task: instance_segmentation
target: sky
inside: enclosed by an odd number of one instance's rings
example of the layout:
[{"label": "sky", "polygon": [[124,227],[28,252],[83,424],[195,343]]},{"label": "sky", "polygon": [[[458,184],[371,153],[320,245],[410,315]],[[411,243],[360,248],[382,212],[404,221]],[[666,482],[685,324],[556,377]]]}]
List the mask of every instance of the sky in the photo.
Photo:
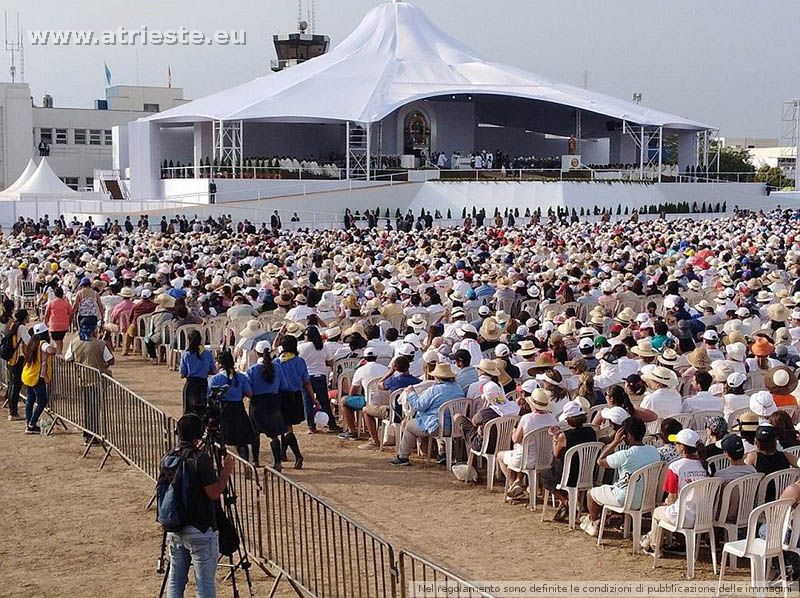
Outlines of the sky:
[{"label": "sky", "polygon": [[[800,39],[800,0],[512,0],[412,0],[443,30],[490,58],[551,78],[583,87],[587,71],[589,89],[630,100],[634,92],[642,92],[645,105],[718,126],[722,136],[781,138],[782,102],[800,97],[800,61],[797,44]],[[271,35],[295,30],[298,1],[206,0],[139,0],[130,3],[119,0],[3,0],[0,9],[7,9],[12,23],[18,10],[23,31],[57,29],[114,30],[121,26],[132,29],[168,30],[183,26],[210,34],[218,30],[245,30],[247,44],[235,46],[32,46],[26,37],[25,78],[38,105],[46,92],[54,96],[55,106],[90,107],[94,99],[105,97],[104,63],[108,64],[114,84],[166,85],[169,67],[174,87],[183,87],[186,98],[194,99],[265,74],[274,55]],[[316,0],[316,32],[329,35],[334,46],[354,29],[368,10],[385,0]],[[7,54],[0,57],[0,80],[10,80]],[[312,0],[304,0],[306,14]]]}]

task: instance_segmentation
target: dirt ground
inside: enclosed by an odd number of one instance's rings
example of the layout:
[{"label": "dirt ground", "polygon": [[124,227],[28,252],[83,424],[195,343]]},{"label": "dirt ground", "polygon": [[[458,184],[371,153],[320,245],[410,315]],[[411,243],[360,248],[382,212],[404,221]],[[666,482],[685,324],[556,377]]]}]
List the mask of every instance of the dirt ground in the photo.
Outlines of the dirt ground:
[{"label": "dirt ground", "polygon": [[[387,463],[392,454],[358,450],[357,443],[345,443],[330,435],[298,435],[306,457],[303,471],[285,470],[291,476],[391,542],[396,549],[414,550],[473,580],[681,580],[685,572],[685,558],[663,558],[655,571],[650,557],[631,555],[629,541],[622,541],[618,530],[608,531],[605,545],[600,547],[580,530],[569,532],[565,523],[540,522],[540,510],[533,514],[523,507],[504,504],[501,491],[460,484],[442,468],[415,461],[411,468],[394,468]],[[2,420],[0,426],[0,486],[4,529],[0,536],[0,596],[156,596],[161,577],[154,572],[161,536],[152,511],[143,510],[153,488],[150,480],[115,457],[99,472],[100,450],[81,460],[81,435],[60,433],[48,438],[25,436],[21,423]],[[139,358],[119,358],[113,372],[115,378],[172,415],[180,415],[181,379],[163,365],[156,367]],[[697,580],[714,579],[707,551],[697,566]],[[267,594],[270,583],[257,571],[257,594]],[[744,570],[731,578],[743,578]]]}]

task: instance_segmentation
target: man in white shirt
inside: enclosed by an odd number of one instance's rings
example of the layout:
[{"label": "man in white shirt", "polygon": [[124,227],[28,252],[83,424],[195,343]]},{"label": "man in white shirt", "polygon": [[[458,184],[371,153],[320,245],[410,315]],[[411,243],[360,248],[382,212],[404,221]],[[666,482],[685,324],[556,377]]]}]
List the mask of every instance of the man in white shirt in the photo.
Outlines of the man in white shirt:
[{"label": "man in white shirt", "polygon": [[671,370],[659,365],[654,366],[643,373],[642,377],[652,391],[645,394],[640,406],[644,409],[652,410],[662,419],[682,412],[683,407],[681,397],[677,390],[678,380],[676,374]]},{"label": "man in white shirt", "polygon": [[437,167],[441,169],[446,169],[447,167],[447,157],[445,153],[441,152],[437,160]]},{"label": "man in white shirt", "polygon": [[724,356],[722,352],[717,346],[719,339],[718,333],[712,329],[707,329],[702,336],[706,350],[711,361],[724,359]]},{"label": "man in white shirt", "polygon": [[234,299],[234,303],[232,307],[230,307],[226,313],[230,321],[232,321],[238,318],[249,318],[254,317],[257,315],[247,299],[241,295],[236,295]]},{"label": "man in white shirt", "polygon": [[299,295],[295,298],[296,306],[290,309],[286,314],[285,319],[296,322],[306,322],[309,315],[316,313],[315,309],[308,306],[306,297],[303,295]]},{"label": "man in white shirt", "polygon": [[699,411],[711,410],[723,412],[723,401],[721,397],[713,395],[709,390],[713,380],[712,376],[707,372],[697,371],[694,376],[695,383],[700,390],[694,396],[686,398],[683,403],[683,412],[688,413],[693,413]]},{"label": "man in white shirt", "polygon": [[345,440],[358,440],[358,435],[356,429],[355,412],[362,410],[367,404],[366,388],[369,382],[374,379],[381,379],[389,370],[387,366],[377,363],[377,353],[372,347],[366,347],[363,352],[365,363],[355,370],[347,396],[342,399],[341,408],[345,424],[345,431],[338,436]]}]

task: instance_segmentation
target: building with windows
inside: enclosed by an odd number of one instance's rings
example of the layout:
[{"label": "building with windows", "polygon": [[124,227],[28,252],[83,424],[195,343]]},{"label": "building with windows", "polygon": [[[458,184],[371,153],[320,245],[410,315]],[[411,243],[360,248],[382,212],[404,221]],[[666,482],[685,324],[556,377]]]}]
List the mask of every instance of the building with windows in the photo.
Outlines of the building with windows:
[{"label": "building with windows", "polygon": [[177,88],[120,85],[107,88],[105,99],[96,100],[93,108],[74,108],[54,106],[52,97],[46,95],[40,106],[35,104],[27,83],[0,83],[0,191],[14,182],[43,142],[49,149],[49,163],[59,178],[74,190],[93,189],[95,170],[109,170],[113,168],[113,145],[114,128],[145,116],[183,104],[183,89]]}]

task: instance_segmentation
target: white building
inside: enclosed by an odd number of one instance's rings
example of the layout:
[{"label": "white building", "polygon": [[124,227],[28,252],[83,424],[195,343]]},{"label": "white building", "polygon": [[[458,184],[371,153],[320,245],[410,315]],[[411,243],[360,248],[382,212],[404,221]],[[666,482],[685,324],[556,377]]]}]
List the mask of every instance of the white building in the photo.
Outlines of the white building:
[{"label": "white building", "polygon": [[0,83],[0,191],[11,184],[20,174],[42,140],[50,146],[50,164],[58,176],[73,189],[93,188],[94,170],[112,170],[112,128],[151,114],[184,104],[182,88],[131,86],[121,85],[107,88],[105,100],[97,100],[93,108],[52,107],[52,98],[46,96],[43,105],[35,105],[27,83]]}]

